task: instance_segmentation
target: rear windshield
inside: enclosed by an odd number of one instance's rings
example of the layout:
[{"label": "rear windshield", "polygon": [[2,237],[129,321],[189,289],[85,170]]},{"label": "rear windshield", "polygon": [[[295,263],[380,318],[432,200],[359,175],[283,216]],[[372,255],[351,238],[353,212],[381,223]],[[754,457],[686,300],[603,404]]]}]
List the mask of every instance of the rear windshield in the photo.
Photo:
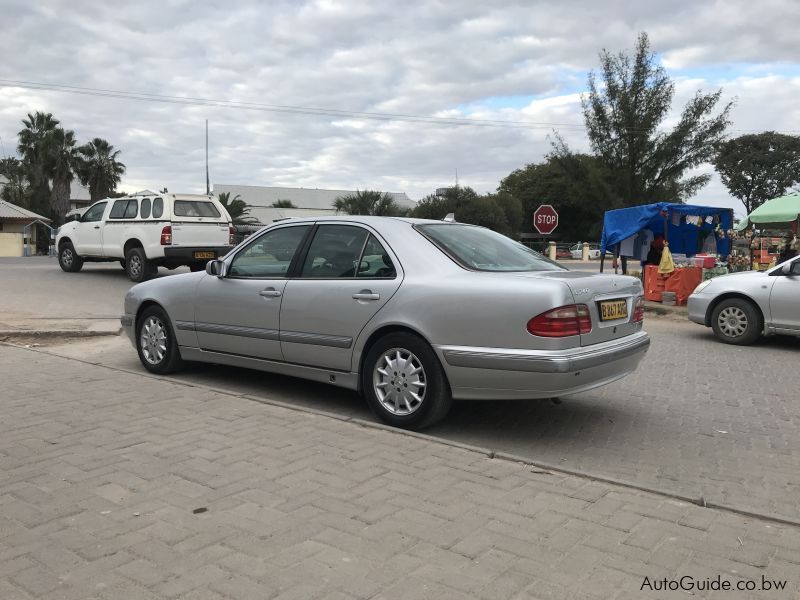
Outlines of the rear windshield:
[{"label": "rear windshield", "polygon": [[415,226],[419,231],[463,267],[474,270],[498,272],[533,271],[557,271],[566,269],[525,246],[491,230],[476,226],[456,224],[428,224]]},{"label": "rear windshield", "polygon": [[220,213],[212,202],[200,201],[176,200],[174,203],[174,215],[186,217],[220,217]]}]

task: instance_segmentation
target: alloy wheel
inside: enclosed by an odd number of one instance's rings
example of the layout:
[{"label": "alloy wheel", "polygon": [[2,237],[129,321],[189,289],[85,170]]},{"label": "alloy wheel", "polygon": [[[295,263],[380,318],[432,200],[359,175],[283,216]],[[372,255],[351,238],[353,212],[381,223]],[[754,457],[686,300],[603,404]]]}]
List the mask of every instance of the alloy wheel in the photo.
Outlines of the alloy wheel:
[{"label": "alloy wheel", "polygon": [[157,365],[163,361],[165,357],[167,349],[167,338],[166,329],[162,321],[153,315],[147,318],[140,331],[140,344],[143,356],[147,362],[153,365]]},{"label": "alloy wheel", "polygon": [[727,306],[719,313],[718,320],[719,330],[726,336],[730,338],[736,338],[742,336],[747,330],[749,324],[747,316],[743,310],[736,306]]},{"label": "alloy wheel", "polygon": [[64,248],[61,255],[63,264],[67,267],[71,267],[73,262],[74,258],[73,252],[71,248]]},{"label": "alloy wheel", "polygon": [[134,254],[129,259],[127,264],[130,273],[133,277],[137,277],[140,275],[142,267],[142,262],[140,257]]},{"label": "alloy wheel", "polygon": [[411,352],[402,348],[393,348],[384,352],[376,362],[373,372],[373,385],[375,394],[384,409],[394,415],[410,415],[420,408],[424,400],[427,384],[425,371],[419,358]]}]

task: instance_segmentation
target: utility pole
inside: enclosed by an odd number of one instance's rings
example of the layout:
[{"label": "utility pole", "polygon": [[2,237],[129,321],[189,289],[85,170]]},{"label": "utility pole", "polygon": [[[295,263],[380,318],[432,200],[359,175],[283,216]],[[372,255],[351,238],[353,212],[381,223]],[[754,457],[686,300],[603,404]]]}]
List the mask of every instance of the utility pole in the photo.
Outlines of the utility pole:
[{"label": "utility pole", "polygon": [[206,118],[205,125],[205,156],[206,178],[206,195],[210,195],[210,180],[209,176],[208,155],[208,121]]}]

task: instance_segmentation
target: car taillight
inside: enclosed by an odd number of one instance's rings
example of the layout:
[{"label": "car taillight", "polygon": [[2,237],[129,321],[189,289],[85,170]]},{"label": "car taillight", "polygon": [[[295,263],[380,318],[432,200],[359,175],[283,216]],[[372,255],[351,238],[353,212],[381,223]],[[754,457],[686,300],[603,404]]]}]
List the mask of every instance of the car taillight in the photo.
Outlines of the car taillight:
[{"label": "car taillight", "polygon": [[235,245],[235,240],[236,230],[233,226],[229,226],[229,245]]},{"label": "car taillight", "polygon": [[592,327],[591,318],[588,306],[584,304],[562,306],[541,314],[528,321],[526,330],[533,335],[544,337],[564,337],[591,333]]},{"label": "car taillight", "polygon": [[161,232],[160,245],[172,245],[172,230],[170,225],[167,225],[162,228]]},{"label": "car taillight", "polygon": [[638,297],[634,309],[632,318],[632,322],[637,323],[643,322],[645,310],[644,309],[644,301],[643,297]]}]

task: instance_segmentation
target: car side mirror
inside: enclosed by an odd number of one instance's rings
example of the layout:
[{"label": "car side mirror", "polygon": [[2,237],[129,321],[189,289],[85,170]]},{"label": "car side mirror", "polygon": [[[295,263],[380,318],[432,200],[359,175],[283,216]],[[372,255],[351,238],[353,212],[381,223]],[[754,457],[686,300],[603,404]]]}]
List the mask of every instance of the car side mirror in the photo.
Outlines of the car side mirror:
[{"label": "car side mirror", "polygon": [[207,274],[221,278],[225,276],[225,271],[226,263],[221,260],[211,260],[206,265],[206,272]]}]

